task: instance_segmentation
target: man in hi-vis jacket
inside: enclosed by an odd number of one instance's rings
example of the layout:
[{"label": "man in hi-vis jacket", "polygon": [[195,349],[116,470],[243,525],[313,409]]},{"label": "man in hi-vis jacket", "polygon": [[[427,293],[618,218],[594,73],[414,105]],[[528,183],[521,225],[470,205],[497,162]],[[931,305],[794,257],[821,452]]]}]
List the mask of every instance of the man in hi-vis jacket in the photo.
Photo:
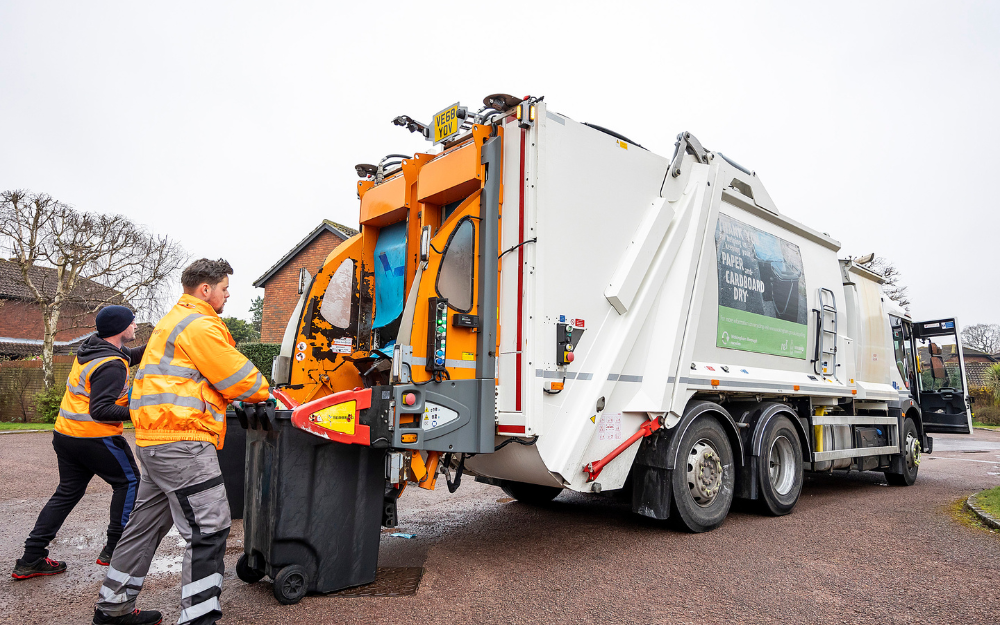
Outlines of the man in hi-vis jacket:
[{"label": "man in hi-vis jacket", "polygon": [[109,624],[153,625],[161,622],[160,612],[136,610],[135,603],[157,546],[173,524],[187,543],[183,561],[180,623],[212,624],[221,616],[220,596],[224,569],[223,559],[230,527],[230,512],[216,451],[224,445],[226,405],[232,401],[264,402],[269,396],[269,385],[252,363],[236,349],[232,337],[219,316],[228,297],[230,266],[225,260],[200,259],[184,269],[181,279],[185,294],[154,329],[137,372],[130,403],[138,455],[143,469],[136,503],[104,579],[94,617],[94,625]]},{"label": "man in hi-vis jacket", "polygon": [[123,422],[130,419],[127,403],[128,366],[141,358],[145,345],[129,349],[124,344],[134,340],[136,329],[134,313],[127,307],[112,304],[100,310],[96,317],[96,333],[87,338],[80,347],[70,372],[56,422],[53,442],[59,469],[59,486],[42,510],[25,544],[24,554],[16,563],[11,577],[20,580],[63,573],[67,563],[49,558],[47,549],[69,514],[84,495],[95,474],[112,486],[111,511],[106,543],[96,561],[98,565],[108,566],[132,509],[140,475],[131,450],[123,435]]}]

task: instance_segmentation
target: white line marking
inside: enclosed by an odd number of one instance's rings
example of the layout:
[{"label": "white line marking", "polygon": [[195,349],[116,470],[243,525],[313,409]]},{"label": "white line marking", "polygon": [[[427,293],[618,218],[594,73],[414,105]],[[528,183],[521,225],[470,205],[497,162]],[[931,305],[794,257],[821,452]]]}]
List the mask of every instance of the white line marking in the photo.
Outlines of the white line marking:
[{"label": "white line marking", "polygon": [[972,462],[979,463],[984,463],[997,465],[1000,464],[1000,461],[988,461],[971,459],[959,458],[938,457],[932,456],[928,456],[929,459],[939,459],[952,460]]}]

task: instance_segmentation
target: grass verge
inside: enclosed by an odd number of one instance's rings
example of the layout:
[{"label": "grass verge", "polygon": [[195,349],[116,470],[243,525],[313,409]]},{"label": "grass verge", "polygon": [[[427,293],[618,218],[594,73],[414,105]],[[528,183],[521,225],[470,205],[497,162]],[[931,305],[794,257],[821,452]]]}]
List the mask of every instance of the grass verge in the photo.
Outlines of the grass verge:
[{"label": "grass verge", "polygon": [[54,424],[46,423],[35,423],[31,422],[27,423],[5,422],[0,422],[0,431],[19,430],[51,430],[54,428]]},{"label": "grass verge", "polygon": [[946,511],[953,520],[962,525],[967,527],[984,531],[995,534],[999,532],[984,524],[977,515],[966,507],[966,503],[968,496],[966,495],[952,502],[946,506]]},{"label": "grass verge", "polygon": [[973,426],[974,428],[978,428],[990,430],[1000,430],[1000,426],[987,424],[974,421]]},{"label": "grass verge", "polygon": [[1000,486],[983,491],[979,493],[976,499],[978,506],[995,518],[1000,518]]},{"label": "grass verge", "polygon": [[[28,423],[8,422],[0,422],[0,431],[33,430],[51,430],[54,428],[54,424],[33,422]],[[133,425],[129,422],[124,423],[124,429],[132,429]]]}]

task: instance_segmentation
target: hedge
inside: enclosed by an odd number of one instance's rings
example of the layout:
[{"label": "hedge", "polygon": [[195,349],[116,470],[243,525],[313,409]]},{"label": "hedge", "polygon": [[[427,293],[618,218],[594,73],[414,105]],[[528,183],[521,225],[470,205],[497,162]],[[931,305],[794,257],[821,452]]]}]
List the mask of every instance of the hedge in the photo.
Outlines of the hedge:
[{"label": "hedge", "polygon": [[247,357],[267,379],[271,383],[271,378],[273,359],[280,353],[280,344],[249,342],[238,344],[237,349]]}]

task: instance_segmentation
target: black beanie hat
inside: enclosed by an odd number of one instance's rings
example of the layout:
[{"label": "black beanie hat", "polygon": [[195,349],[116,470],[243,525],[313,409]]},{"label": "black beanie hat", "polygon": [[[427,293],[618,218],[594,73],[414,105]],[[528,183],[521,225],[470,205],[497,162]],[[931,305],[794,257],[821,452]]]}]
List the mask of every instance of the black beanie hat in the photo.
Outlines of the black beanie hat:
[{"label": "black beanie hat", "polygon": [[100,310],[96,317],[96,325],[97,333],[99,338],[105,338],[116,335],[126,330],[131,324],[135,316],[133,312],[127,307],[118,305],[110,305]]}]

